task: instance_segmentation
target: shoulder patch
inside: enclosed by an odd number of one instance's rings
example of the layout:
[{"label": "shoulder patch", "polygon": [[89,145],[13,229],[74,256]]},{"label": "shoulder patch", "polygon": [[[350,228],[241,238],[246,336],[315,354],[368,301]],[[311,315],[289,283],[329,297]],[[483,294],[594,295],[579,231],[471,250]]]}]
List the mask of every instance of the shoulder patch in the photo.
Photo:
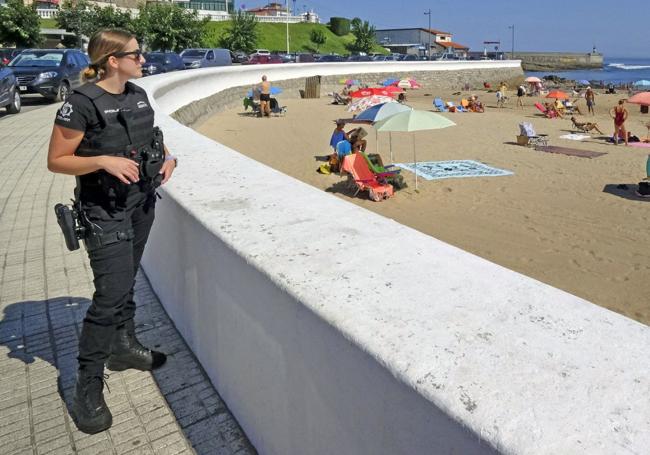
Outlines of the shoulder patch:
[{"label": "shoulder patch", "polygon": [[57,118],[60,120],[69,122],[70,121],[70,117],[73,112],[73,107],[69,102],[65,102],[59,110],[57,114]]}]

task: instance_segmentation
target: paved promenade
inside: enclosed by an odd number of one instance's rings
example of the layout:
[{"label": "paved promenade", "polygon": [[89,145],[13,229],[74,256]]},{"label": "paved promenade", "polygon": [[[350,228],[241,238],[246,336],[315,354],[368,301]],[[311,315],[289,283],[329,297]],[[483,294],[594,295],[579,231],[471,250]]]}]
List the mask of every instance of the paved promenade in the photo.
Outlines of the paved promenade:
[{"label": "paved promenade", "polygon": [[153,374],[139,371],[111,372],[104,393],[113,415],[113,426],[109,431],[89,436],[77,431],[68,413],[75,381],[77,346],[82,320],[92,295],[92,273],[83,247],[75,252],[67,252],[53,212],[54,203],[71,200],[74,178],[50,173],[46,167],[47,146],[57,105],[50,106],[0,119],[0,454],[186,454],[247,455],[256,453],[166,314],[142,272],[138,278],[136,293],[138,308],[136,319],[138,337],[145,343],[169,354],[168,363]]}]

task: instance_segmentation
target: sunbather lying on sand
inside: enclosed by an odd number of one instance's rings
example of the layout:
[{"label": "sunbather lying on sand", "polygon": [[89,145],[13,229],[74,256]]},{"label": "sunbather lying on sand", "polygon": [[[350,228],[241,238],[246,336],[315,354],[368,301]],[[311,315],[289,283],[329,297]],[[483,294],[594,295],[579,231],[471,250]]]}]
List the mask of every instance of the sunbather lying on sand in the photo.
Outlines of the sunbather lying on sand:
[{"label": "sunbather lying on sand", "polygon": [[578,129],[584,132],[588,132],[592,130],[596,130],[599,134],[604,134],[599,128],[596,122],[578,122],[574,116],[573,117],[572,115],[571,120],[574,126]]}]

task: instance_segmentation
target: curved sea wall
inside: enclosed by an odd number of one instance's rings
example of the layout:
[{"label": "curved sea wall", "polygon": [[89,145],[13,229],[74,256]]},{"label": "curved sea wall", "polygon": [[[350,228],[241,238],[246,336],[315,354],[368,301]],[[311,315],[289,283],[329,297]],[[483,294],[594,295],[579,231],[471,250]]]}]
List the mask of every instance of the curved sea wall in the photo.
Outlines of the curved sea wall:
[{"label": "curved sea wall", "polygon": [[552,52],[515,52],[516,58],[521,60],[522,67],[526,71],[556,71],[580,69],[601,69],[604,63],[603,54],[597,53],[574,53]]},{"label": "curved sea wall", "polygon": [[[221,93],[256,82],[263,70],[272,81],[297,81],[316,74],[326,77],[415,71],[416,67],[378,64],[285,65],[197,70],[146,78],[140,82],[147,90],[170,149],[179,156],[179,167],[172,181],[166,185],[142,265],[161,301],[246,433],[261,454],[582,453],[586,454],[641,453],[650,445],[650,359],[650,330],[646,326],[473,255],[296,180],[196,133],[172,117],[196,123]],[[520,62],[427,62],[416,69],[449,81],[456,71],[513,71]],[[301,122],[288,114],[283,121]]]}]

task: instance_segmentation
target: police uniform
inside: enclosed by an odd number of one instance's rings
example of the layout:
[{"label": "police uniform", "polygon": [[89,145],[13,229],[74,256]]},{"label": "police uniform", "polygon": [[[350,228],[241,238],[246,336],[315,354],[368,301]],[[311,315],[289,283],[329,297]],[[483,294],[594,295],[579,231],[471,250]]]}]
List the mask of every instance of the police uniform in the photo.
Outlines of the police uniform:
[{"label": "police uniform", "polygon": [[[84,239],[94,277],[95,290],[92,303],[83,322],[78,355],[80,370],[91,376],[102,375],[105,362],[110,369],[122,370],[127,368],[152,369],[165,358],[151,358],[152,354],[165,355],[145,349],[135,339],[133,319],[135,314],[134,291],[135,277],[154,218],[156,182],[141,175],[139,182],[126,185],[104,170],[77,177],[76,195],[87,221],[93,227],[94,237]],[[137,160],[141,150],[151,144],[154,138],[154,114],[145,91],[128,81],[123,94],[113,94],[92,83],[87,83],[76,89],[57,112],[54,124],[84,132],[83,138],[74,155],[86,157],[104,155],[125,157]],[[121,342],[125,357],[116,356],[116,343]]]}]

